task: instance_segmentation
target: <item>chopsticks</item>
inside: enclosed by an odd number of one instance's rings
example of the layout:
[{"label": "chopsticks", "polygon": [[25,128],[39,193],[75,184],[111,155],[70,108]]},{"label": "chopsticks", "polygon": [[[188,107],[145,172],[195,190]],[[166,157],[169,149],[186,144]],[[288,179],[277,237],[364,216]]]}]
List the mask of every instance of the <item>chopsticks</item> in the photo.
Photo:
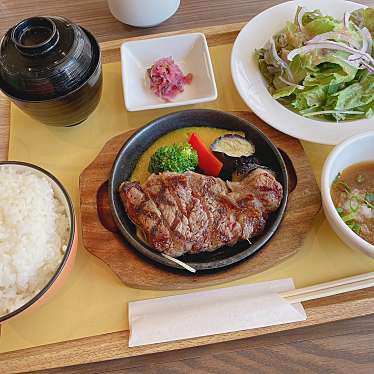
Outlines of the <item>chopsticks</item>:
[{"label": "chopsticks", "polygon": [[280,293],[281,296],[291,303],[302,302],[326,297],[339,294],[358,290],[371,287],[374,287],[374,272],[367,273],[355,276],[349,277],[334,281],[322,283],[311,286]]},{"label": "chopsticks", "polygon": [[[315,285],[280,293],[281,297],[285,298],[288,302],[293,303],[308,301],[326,297],[335,295],[367,288],[374,287],[374,271],[337,280],[318,284]],[[197,270],[181,261],[165,254],[161,254],[166,258],[178,264],[190,272],[195,273]]]}]

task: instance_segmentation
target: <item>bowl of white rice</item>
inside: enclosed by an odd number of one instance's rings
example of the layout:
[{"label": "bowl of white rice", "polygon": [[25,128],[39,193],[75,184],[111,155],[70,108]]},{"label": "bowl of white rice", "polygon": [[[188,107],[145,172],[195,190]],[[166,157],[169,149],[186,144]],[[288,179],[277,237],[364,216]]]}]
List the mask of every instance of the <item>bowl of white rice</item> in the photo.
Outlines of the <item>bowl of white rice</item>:
[{"label": "bowl of white rice", "polygon": [[64,187],[55,177],[45,170],[32,164],[14,161],[0,162],[0,322],[7,320],[42,303],[61,286],[72,267],[77,249],[77,238],[76,221],[72,202]]}]

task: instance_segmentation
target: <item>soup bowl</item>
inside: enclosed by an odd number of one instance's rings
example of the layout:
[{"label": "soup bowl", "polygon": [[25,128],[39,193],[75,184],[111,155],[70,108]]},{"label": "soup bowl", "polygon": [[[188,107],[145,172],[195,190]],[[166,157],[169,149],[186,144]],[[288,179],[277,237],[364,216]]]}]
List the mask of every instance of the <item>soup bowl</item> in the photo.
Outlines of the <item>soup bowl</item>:
[{"label": "soup bowl", "polygon": [[321,178],[321,190],[323,207],[327,219],[331,227],[343,242],[353,249],[357,249],[369,256],[374,258],[374,246],[362,238],[354,232],[345,224],[335,208],[331,195],[331,187],[334,180],[338,174],[348,167],[357,163],[368,161],[374,161],[374,130],[351,137],[335,147],[326,160],[323,167]]},{"label": "soup bowl", "polygon": [[102,83],[101,54],[99,45],[92,34],[67,19],[60,17],[39,17],[25,19],[7,31],[0,43],[0,88],[7,97],[22,110],[32,117],[45,124],[53,126],[74,126],[84,121],[96,107],[101,97]]}]

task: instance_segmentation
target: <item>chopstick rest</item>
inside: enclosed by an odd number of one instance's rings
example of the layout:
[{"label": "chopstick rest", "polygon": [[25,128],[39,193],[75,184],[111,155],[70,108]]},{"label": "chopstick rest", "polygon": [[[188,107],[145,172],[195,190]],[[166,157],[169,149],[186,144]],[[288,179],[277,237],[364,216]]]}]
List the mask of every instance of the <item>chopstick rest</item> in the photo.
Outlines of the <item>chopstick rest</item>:
[{"label": "chopstick rest", "polygon": [[306,320],[306,315],[301,303],[289,303],[278,294],[295,289],[291,278],[254,284],[212,290],[134,302],[129,302],[129,320],[130,330],[129,347],[165,342],[196,337],[243,330]]}]

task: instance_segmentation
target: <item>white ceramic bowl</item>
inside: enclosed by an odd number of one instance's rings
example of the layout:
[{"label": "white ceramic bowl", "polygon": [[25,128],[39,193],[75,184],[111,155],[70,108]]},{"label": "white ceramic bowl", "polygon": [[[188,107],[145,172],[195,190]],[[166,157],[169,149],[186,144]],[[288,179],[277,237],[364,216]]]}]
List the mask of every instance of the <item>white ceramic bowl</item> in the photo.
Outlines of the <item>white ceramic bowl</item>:
[{"label": "white ceramic bowl", "polygon": [[273,35],[283,29],[287,21],[293,20],[298,5],[302,5],[311,10],[319,9],[325,14],[342,19],[345,11],[351,11],[365,6],[353,2],[340,0],[296,0],[283,3],[266,10],[252,19],[241,31],[236,40],[232,51],[231,62],[232,77],[239,93],[246,104],[261,118],[270,125],[282,132],[298,138],[323,144],[337,144],[345,139],[358,133],[369,131],[373,128],[374,118],[340,123],[335,123],[306,118],[287,109],[275,100],[268,92],[266,83],[261,74],[254,56],[255,49],[262,48]]},{"label": "white ceramic bowl", "polygon": [[325,214],[330,225],[339,237],[349,246],[354,249],[358,249],[371,257],[374,257],[374,246],[363,239],[352,231],[343,221],[335,209],[330,192],[333,181],[337,174],[349,166],[364,161],[374,161],[374,130],[370,132],[359,134],[346,140],[342,143],[335,147],[326,160],[322,170],[321,183],[321,187],[322,201]]},{"label": "white ceramic bowl", "polygon": [[67,279],[72,269],[76,256],[78,245],[78,235],[76,219],[73,204],[69,195],[59,180],[47,171],[38,166],[24,162],[12,161],[0,161],[0,167],[5,166],[14,168],[16,170],[26,170],[40,176],[44,177],[50,182],[56,197],[64,205],[69,221],[69,230],[70,232],[66,250],[57,269],[50,279],[40,291],[24,304],[19,307],[15,310],[5,315],[0,315],[0,323],[1,323],[25,314],[27,312],[35,309],[51,298],[61,287]]},{"label": "white ceramic bowl", "polygon": [[135,27],[149,27],[157,25],[163,22],[172,16],[177,10],[180,4],[180,0],[108,0],[109,9],[115,18],[122,22]]},{"label": "white ceramic bowl", "polygon": [[[130,111],[135,111],[180,106],[212,101],[217,98],[217,91],[214,74],[206,39],[204,34],[200,33],[193,33],[189,34],[183,34],[159,38],[153,38],[142,40],[126,42],[122,44],[121,49],[122,80],[123,84],[125,103],[126,108]],[[193,76],[191,84],[185,85],[184,92],[180,93],[170,102],[165,102],[151,91],[148,80],[146,76],[146,72],[157,59],[170,56],[173,58],[176,64],[180,66],[184,74],[192,73]]]}]

